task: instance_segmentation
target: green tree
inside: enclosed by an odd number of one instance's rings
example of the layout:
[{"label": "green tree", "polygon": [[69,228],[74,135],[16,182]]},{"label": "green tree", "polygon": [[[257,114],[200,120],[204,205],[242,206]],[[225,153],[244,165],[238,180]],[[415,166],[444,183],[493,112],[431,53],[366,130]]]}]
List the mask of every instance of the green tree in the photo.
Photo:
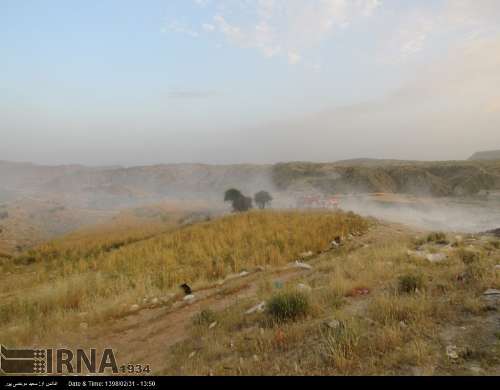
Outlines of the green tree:
[{"label": "green tree", "polygon": [[264,209],[267,205],[269,203],[273,200],[272,196],[266,191],[260,191],[254,195],[254,199],[255,203],[259,206],[260,209]]},{"label": "green tree", "polygon": [[224,200],[224,202],[233,202],[234,204],[234,201],[243,196],[241,192],[238,190],[234,188],[230,188],[232,189],[228,189],[225,193]]},{"label": "green tree", "polygon": [[233,210],[236,212],[245,212],[251,209],[253,206],[252,198],[243,195],[239,197],[233,202]]}]

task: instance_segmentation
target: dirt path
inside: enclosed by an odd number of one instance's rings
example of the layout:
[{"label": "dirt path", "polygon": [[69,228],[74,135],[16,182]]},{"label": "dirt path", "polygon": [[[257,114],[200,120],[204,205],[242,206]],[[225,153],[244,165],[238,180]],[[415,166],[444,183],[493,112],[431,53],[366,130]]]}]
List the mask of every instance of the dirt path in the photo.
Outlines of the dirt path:
[{"label": "dirt path", "polygon": [[183,301],[181,296],[173,305],[150,308],[146,308],[118,319],[108,321],[98,326],[72,334],[64,343],[67,346],[95,347],[99,350],[106,348],[112,348],[115,352],[119,365],[131,363],[150,364],[153,373],[161,371],[164,367],[169,348],[188,337],[188,331],[194,315],[207,308],[215,311],[219,311],[231,306],[240,300],[255,297],[258,291],[258,286],[264,275],[274,281],[286,282],[312,271],[295,267],[286,267],[279,270],[256,272],[243,277],[233,279],[221,285],[212,287],[198,292],[194,291],[195,299],[192,303]]}]

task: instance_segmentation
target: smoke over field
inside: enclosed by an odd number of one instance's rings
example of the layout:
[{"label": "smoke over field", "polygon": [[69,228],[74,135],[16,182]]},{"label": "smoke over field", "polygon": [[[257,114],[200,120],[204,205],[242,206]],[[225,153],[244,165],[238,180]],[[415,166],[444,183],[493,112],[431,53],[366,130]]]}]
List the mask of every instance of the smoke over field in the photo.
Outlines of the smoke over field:
[{"label": "smoke over field", "polygon": [[431,230],[440,230],[473,233],[488,231],[497,228],[500,224],[500,203],[491,201],[477,202],[460,202],[449,199],[427,199],[413,203],[391,203],[353,197],[345,200],[340,204],[342,208],[365,216],[369,216],[410,225]]}]

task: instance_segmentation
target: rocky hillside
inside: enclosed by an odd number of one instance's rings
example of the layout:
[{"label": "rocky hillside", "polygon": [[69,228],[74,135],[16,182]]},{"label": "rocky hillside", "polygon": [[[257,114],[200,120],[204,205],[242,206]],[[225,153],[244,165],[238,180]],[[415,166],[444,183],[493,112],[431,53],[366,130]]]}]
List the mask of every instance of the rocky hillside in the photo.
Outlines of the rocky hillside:
[{"label": "rocky hillside", "polygon": [[500,162],[468,162],[462,161],[440,162],[414,162],[383,160],[364,160],[322,164],[308,163],[290,163],[278,164],[273,167],[273,181],[280,190],[303,190],[314,188],[329,193],[385,192],[394,193],[405,193],[426,196],[466,196],[500,188]]},{"label": "rocky hillside", "polygon": [[474,153],[474,154],[468,159],[473,161],[490,160],[500,160],[500,150],[493,150],[491,151],[482,151]]}]

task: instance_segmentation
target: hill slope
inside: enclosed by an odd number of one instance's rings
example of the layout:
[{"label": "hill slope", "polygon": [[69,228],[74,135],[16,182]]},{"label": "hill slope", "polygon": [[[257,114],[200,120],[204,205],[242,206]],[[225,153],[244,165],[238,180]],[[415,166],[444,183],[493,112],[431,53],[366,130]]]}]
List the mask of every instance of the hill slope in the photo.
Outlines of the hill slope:
[{"label": "hill slope", "polygon": [[491,151],[485,151],[477,152],[470,157],[469,160],[475,161],[482,160],[500,160],[500,150],[493,150]]}]

